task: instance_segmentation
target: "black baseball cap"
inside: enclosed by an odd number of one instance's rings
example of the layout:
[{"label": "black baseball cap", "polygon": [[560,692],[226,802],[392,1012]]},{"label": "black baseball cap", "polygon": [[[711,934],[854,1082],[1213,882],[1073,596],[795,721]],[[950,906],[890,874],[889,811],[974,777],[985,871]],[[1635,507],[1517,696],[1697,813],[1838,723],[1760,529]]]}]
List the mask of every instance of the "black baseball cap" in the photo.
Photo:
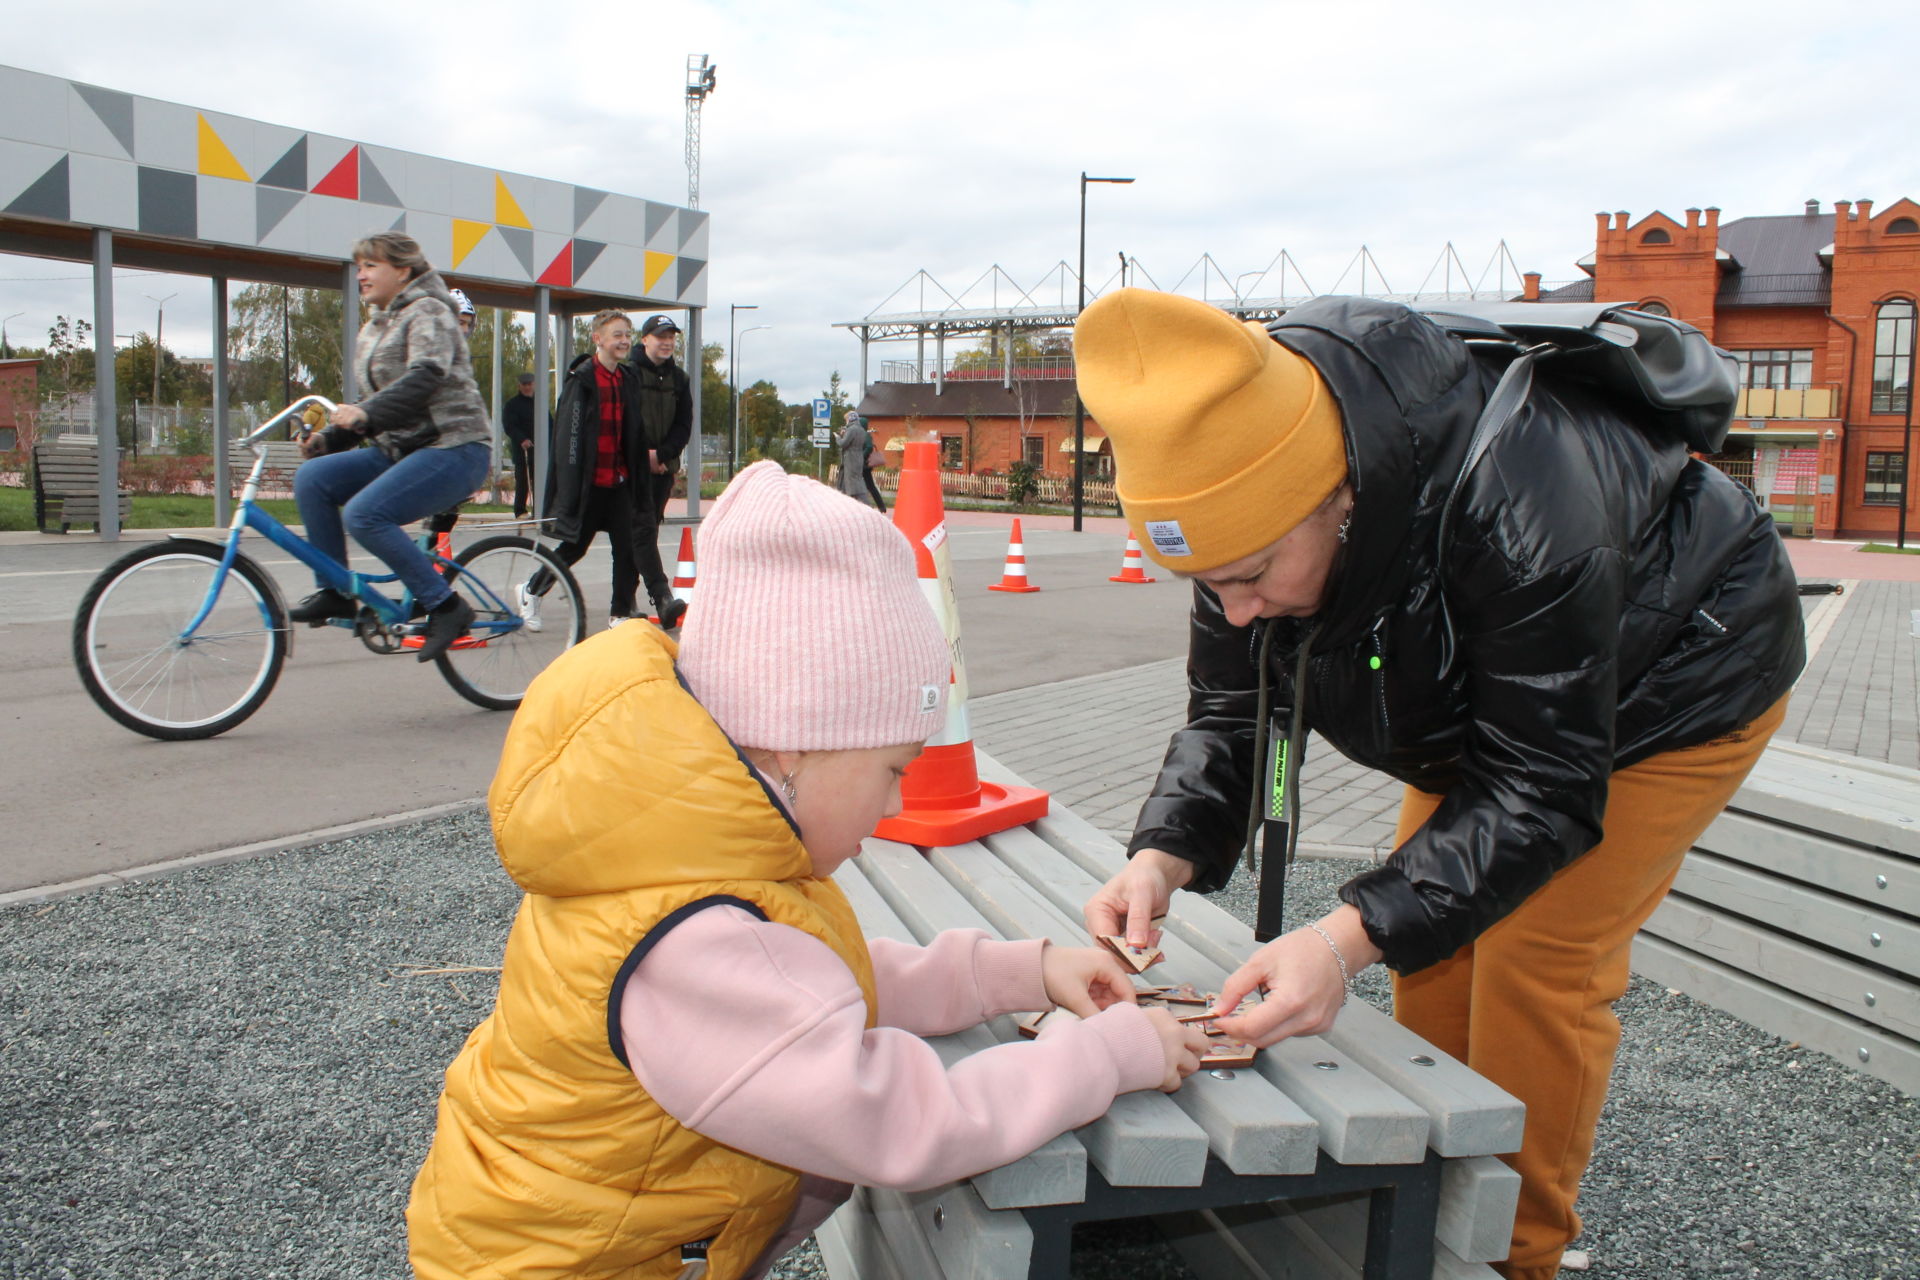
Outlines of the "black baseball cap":
[{"label": "black baseball cap", "polygon": [[640,336],[644,337],[661,331],[680,332],[680,328],[677,323],[668,316],[656,314],[648,318],[643,324],[640,330]]},{"label": "black baseball cap", "polygon": [[532,384],[535,380],[535,376],[532,372],[527,371],[519,374],[517,380],[520,385]]}]

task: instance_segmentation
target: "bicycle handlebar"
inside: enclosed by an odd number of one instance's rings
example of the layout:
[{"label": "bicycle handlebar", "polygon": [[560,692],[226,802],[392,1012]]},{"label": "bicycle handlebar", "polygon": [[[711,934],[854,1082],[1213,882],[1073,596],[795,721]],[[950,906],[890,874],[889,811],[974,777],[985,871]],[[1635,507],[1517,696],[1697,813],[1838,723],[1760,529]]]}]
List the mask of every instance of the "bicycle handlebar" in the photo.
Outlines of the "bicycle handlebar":
[{"label": "bicycle handlebar", "polygon": [[297,400],[265,421],[257,428],[241,440],[242,444],[251,444],[272,428],[284,422],[310,405],[320,405],[330,415],[336,407],[335,403],[320,395],[307,395]]}]

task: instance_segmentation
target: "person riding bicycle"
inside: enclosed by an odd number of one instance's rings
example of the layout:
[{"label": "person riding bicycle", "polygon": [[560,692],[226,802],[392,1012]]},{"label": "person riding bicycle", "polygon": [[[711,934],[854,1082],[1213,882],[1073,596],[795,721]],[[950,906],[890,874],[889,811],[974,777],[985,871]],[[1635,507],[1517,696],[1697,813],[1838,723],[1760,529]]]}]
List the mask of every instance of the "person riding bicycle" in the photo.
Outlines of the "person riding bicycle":
[{"label": "person riding bicycle", "polygon": [[[360,402],[336,407],[327,428],[302,442],[302,451],[310,460],[295,473],[295,496],[310,544],[343,564],[347,562],[346,532],[391,568],[425,611],[426,625],[418,660],[425,662],[442,655],[475,619],[473,610],[441,576],[434,562],[400,527],[445,509],[473,493],[484,480],[489,460],[489,427],[448,288],[409,235],[382,231],[353,245],[361,299],[372,309],[359,334],[355,355],[358,383],[372,392]],[[291,620],[313,624],[357,615],[359,602],[323,584],[288,612]],[[356,448],[363,437],[377,447]]]}]

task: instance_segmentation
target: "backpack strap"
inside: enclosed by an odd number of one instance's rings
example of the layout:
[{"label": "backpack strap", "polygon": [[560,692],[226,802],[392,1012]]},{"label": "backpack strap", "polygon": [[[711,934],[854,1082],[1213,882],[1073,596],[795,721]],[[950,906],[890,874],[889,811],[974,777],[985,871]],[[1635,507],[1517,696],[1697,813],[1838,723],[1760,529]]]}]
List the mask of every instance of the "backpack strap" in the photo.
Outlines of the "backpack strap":
[{"label": "backpack strap", "polygon": [[1494,439],[1510,422],[1530,393],[1534,366],[1540,356],[1558,349],[1553,343],[1541,343],[1526,349],[1507,366],[1489,397],[1477,422],[1464,459],[1442,509],[1436,547],[1436,573],[1441,585],[1442,643],[1440,674],[1443,678],[1450,673],[1455,655],[1454,633],[1448,605],[1444,570],[1446,551],[1450,538],[1454,507],[1471,473]]}]

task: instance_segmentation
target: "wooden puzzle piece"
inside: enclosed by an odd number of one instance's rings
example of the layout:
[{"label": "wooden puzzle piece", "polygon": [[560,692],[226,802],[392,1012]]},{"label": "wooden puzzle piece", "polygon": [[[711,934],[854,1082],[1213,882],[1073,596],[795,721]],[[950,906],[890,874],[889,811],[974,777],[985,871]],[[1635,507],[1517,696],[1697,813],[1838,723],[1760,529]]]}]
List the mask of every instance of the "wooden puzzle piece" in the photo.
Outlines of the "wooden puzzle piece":
[{"label": "wooden puzzle piece", "polygon": [[1106,947],[1136,974],[1164,960],[1164,953],[1157,948],[1136,948],[1129,945],[1123,936],[1105,935],[1095,940]]},{"label": "wooden puzzle piece", "polygon": [[1255,1047],[1241,1041],[1217,1040],[1210,1043],[1207,1053],[1202,1057],[1200,1065],[1204,1068],[1234,1068],[1251,1067],[1257,1052]]}]

